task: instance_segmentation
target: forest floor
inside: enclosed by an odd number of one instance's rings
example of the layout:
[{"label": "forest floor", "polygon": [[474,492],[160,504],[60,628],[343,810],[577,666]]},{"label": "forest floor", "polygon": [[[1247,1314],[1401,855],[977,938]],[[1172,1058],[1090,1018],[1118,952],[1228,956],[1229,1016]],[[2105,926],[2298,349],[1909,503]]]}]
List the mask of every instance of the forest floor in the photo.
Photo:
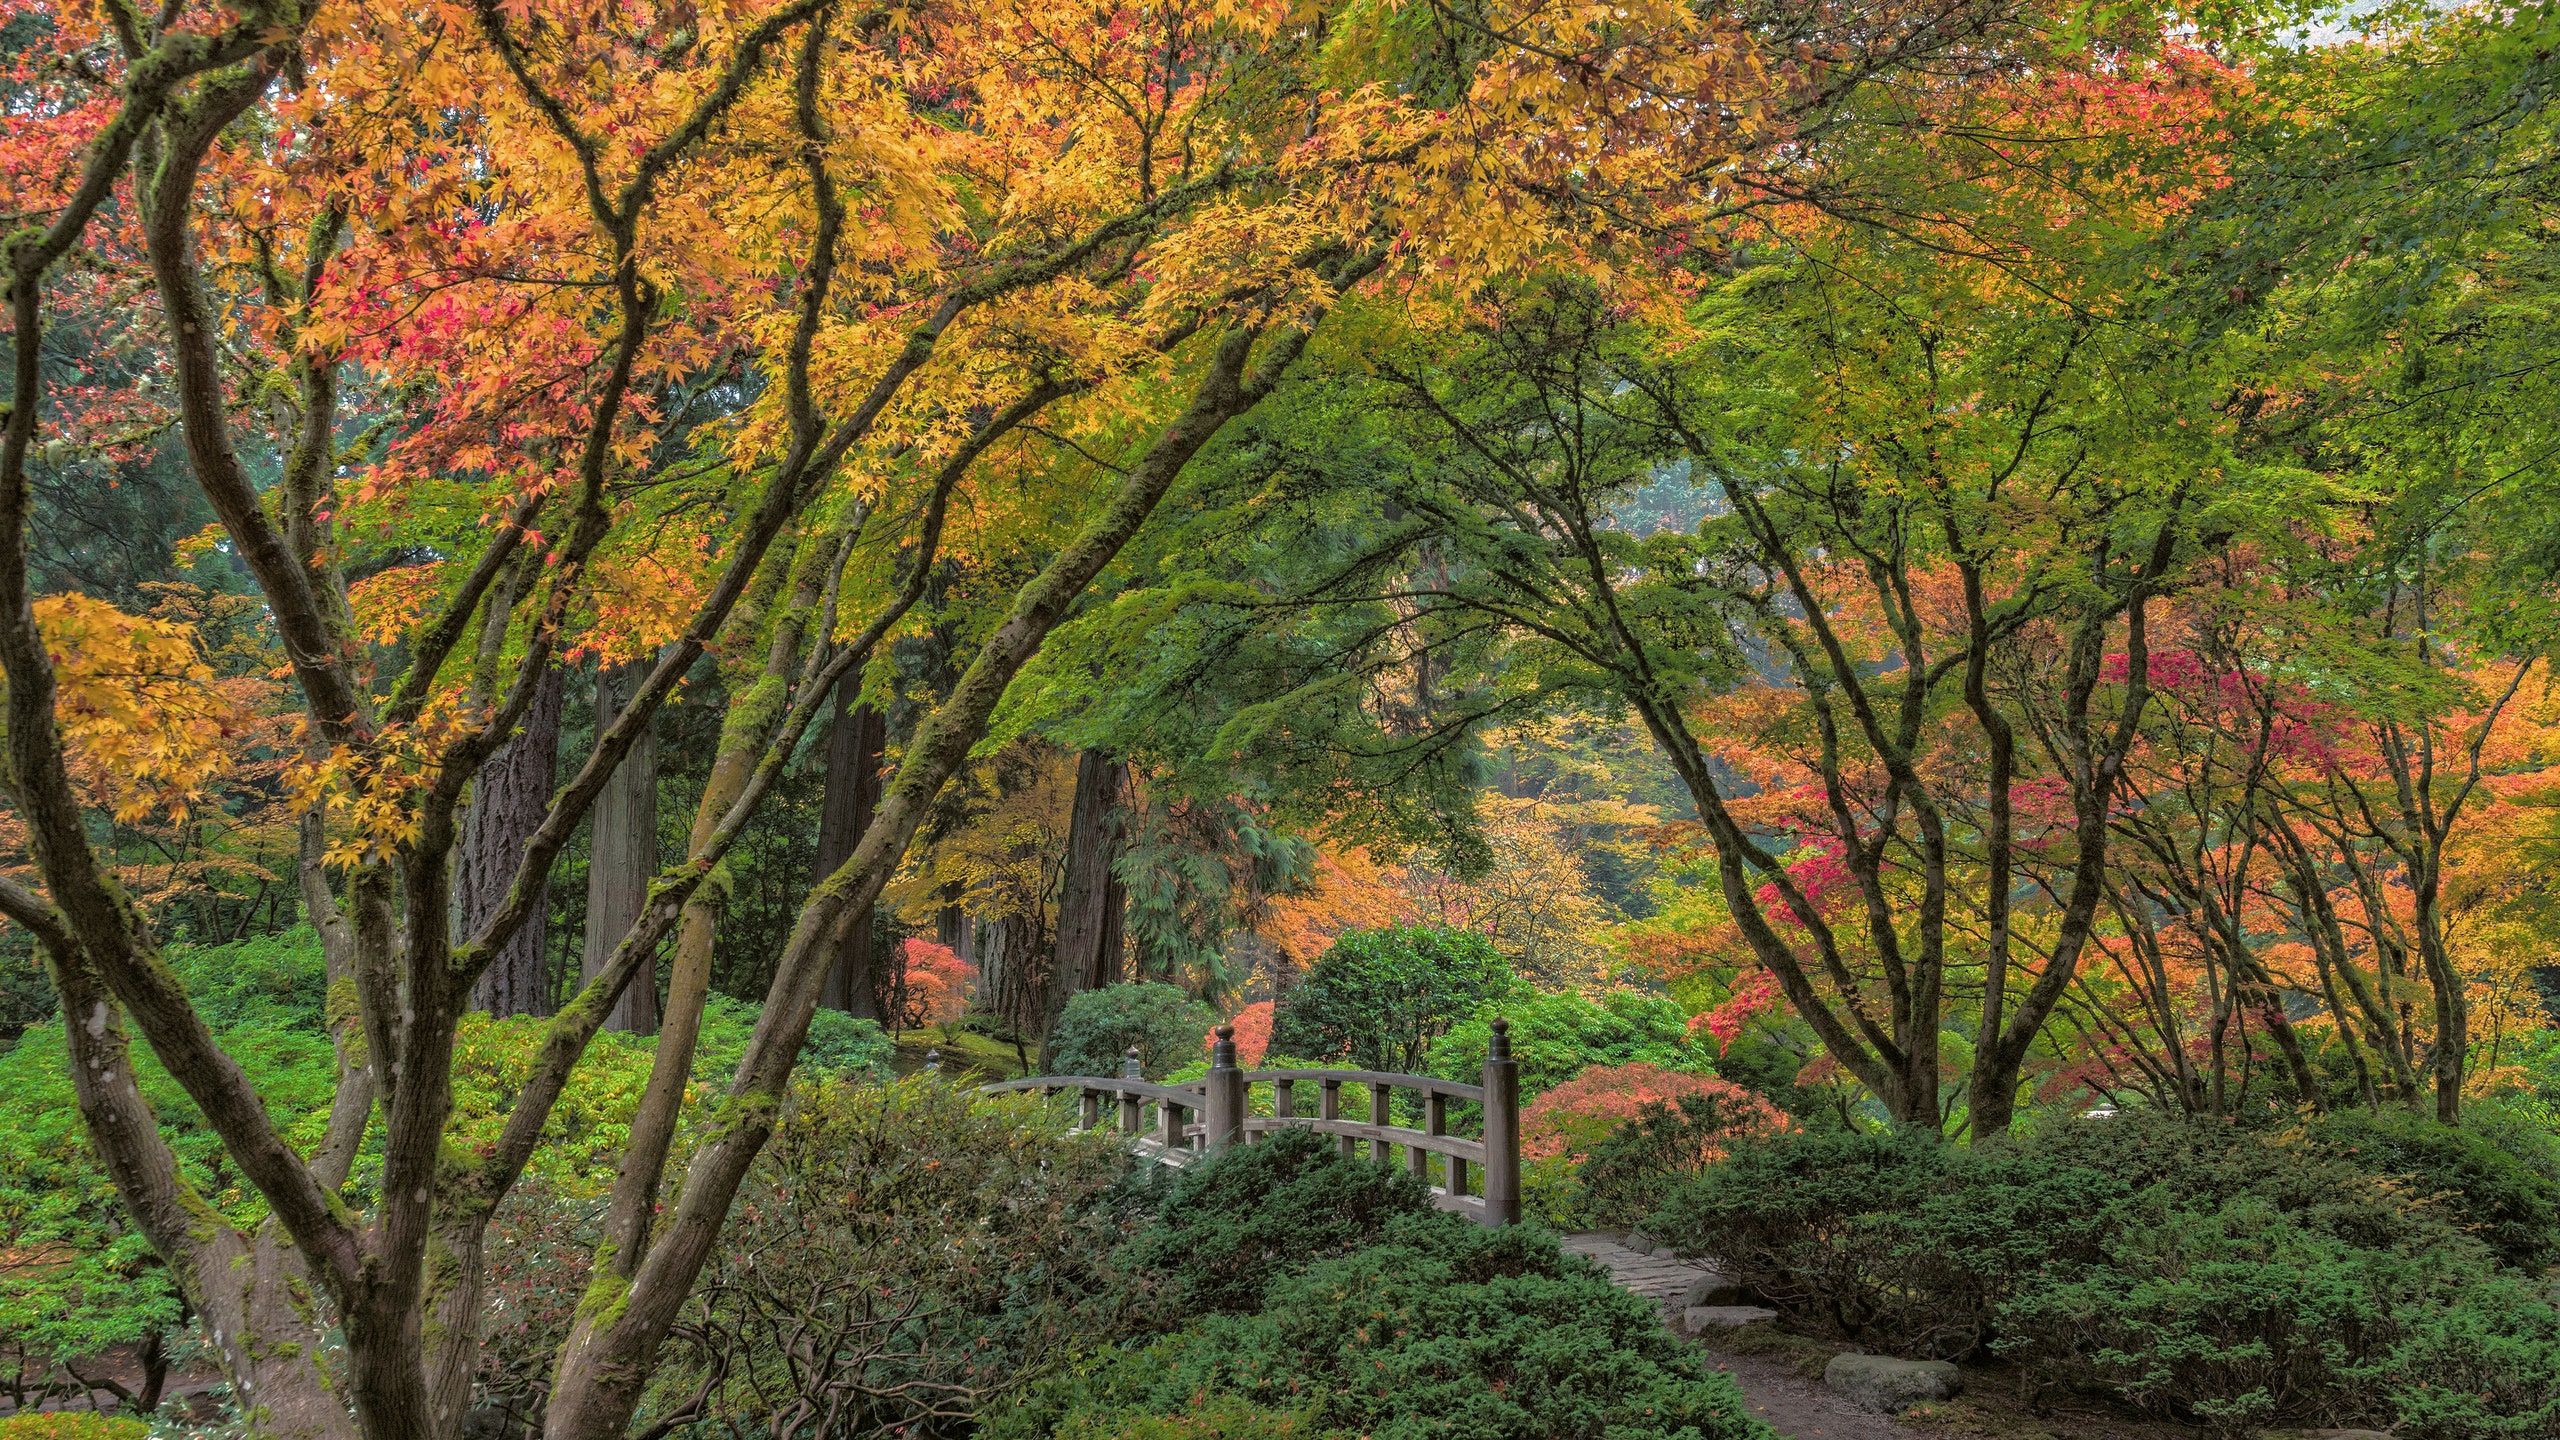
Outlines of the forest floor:
[{"label": "forest floor", "polygon": [[897,1038],[892,1070],[902,1078],[925,1069],[929,1054],[937,1055],[945,1072],[968,1072],[988,1083],[1018,1078],[1028,1072],[1025,1059],[1012,1044],[966,1030],[955,1030],[947,1040],[938,1027],[906,1032]]},{"label": "forest floor", "polygon": [[[1711,1334],[1704,1342],[1719,1367],[1733,1372],[1757,1407],[1765,1389],[1772,1406],[1762,1417],[1792,1440],[1879,1440],[1895,1437],[1914,1440],[2201,1440],[2204,1432],[2190,1427],[2146,1419],[2077,1396],[2039,1410],[2029,1403],[2016,1368],[2003,1365],[1963,1365],[1964,1391],[1953,1400],[1916,1405],[1893,1420],[1856,1410],[1825,1387],[1820,1376],[1831,1357],[1855,1347],[1788,1333],[1770,1323]],[[1800,1407],[1806,1391],[1829,1406],[1882,1427],[1822,1429],[1831,1410]]]}]

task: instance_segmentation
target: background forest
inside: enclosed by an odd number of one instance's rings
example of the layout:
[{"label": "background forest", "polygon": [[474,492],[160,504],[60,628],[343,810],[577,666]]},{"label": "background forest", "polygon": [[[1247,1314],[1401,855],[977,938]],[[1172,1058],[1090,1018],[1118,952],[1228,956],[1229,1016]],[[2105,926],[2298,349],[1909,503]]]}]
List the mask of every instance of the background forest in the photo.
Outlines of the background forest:
[{"label": "background forest", "polygon": [[[1431,1435],[1757,1440],[1736,1390],[1549,1233],[1626,1231],[1717,1262],[1799,1341],[2004,1368],[2024,1396],[2211,1434],[2364,1424],[2413,1440],[2560,1434],[2560,514],[2553,11],[2541,6],[2173,10],[2023,2],[844,4],[103,5],[0,0],[0,188],[13,375],[1,448],[0,1413],[124,1409],[165,1432],[418,1439],[756,1434],[1278,1440]],[[1418,1182],[1288,1139],[1154,1180],[1053,1111],[966,1087],[1028,1073],[1197,1078],[1221,1023],[1246,1060],[1477,1076],[1499,1017],[1521,1062],[1531,1227],[1479,1233],[1435,1212]],[[1408,1307],[1375,1388],[1351,1360],[1355,1292]]]}]

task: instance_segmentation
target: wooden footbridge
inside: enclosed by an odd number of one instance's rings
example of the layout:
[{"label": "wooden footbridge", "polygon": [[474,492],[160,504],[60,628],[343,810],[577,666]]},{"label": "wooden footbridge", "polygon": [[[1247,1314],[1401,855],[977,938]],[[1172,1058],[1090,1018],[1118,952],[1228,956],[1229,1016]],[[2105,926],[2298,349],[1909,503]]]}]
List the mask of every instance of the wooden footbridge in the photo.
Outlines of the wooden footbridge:
[{"label": "wooden footbridge", "polygon": [[[1521,1219],[1518,1068],[1510,1053],[1506,1020],[1494,1019],[1481,1086],[1416,1075],[1341,1069],[1243,1069],[1238,1066],[1232,1026],[1217,1026],[1211,1067],[1203,1081],[1167,1086],[1142,1079],[1133,1047],[1119,1077],[1041,1076],[983,1086],[983,1092],[1038,1091],[1045,1095],[1079,1094],[1079,1129],[1109,1128],[1127,1136],[1133,1149],[1161,1163],[1178,1166],[1290,1127],[1336,1136],[1341,1155],[1356,1158],[1364,1144],[1374,1163],[1393,1164],[1399,1151],[1409,1172],[1432,1187],[1437,1203],[1494,1227]],[[1450,1133],[1451,1103],[1472,1104],[1482,1119],[1475,1138]],[[1369,1112],[1365,1120],[1342,1114],[1343,1086],[1365,1086]],[[1393,1101],[1398,1091],[1415,1095],[1420,1127],[1395,1124]],[[1314,1115],[1299,1113],[1300,1085],[1312,1085],[1318,1106]],[[1269,1086],[1267,1107],[1257,1108],[1255,1086]]]}]

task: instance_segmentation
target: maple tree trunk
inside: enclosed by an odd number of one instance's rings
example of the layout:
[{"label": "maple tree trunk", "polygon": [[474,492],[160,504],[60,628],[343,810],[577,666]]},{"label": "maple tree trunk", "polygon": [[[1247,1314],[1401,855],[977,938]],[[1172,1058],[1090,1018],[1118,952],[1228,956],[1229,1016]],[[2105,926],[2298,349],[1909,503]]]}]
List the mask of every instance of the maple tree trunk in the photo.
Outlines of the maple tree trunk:
[{"label": "maple tree trunk", "polygon": [[[473,795],[464,822],[454,881],[458,930],[472,933],[504,903],[526,844],[550,809],[556,780],[558,747],[566,687],[564,670],[555,665],[545,670],[517,735],[495,753],[473,781]],[[547,874],[531,918],[494,952],[471,994],[473,1007],[499,1017],[548,1014],[550,1007],[547,967]]]},{"label": "maple tree trunk", "polygon": [[[861,674],[851,671],[839,682],[826,760],[826,782],[813,880],[833,872],[852,852],[878,805],[887,718],[877,707],[858,703]],[[874,926],[868,909],[855,916],[821,1002],[828,1007],[875,1020],[880,1017],[872,960]]]},{"label": "maple tree trunk", "polygon": [[434,1433],[444,1440],[459,1440],[469,1411],[480,1349],[479,1336],[485,1293],[484,1255],[487,1213],[477,1211],[439,1224],[429,1244],[427,1264],[434,1279],[429,1288],[425,1329],[427,1383]]},{"label": "maple tree trunk", "polygon": [[2164,520],[2155,536],[2149,557],[2123,607],[2127,671],[2120,711],[2111,729],[2092,721],[2089,702],[2100,675],[2109,617],[2102,611],[2083,620],[2073,633],[2065,709],[2075,824],[2072,884],[2061,905],[2054,941],[2042,972],[2020,998],[2006,1026],[1994,1031],[1987,1022],[1977,1042],[1970,1101],[1974,1142],[2005,1136],[2012,1126],[2024,1061],[2075,973],[2093,931],[2105,890],[2111,830],[2110,813],[2149,693],[2148,586],[2166,573],[2174,553],[2175,527]]},{"label": "maple tree trunk", "polygon": [[2421,959],[2432,983],[2437,1022],[2432,1057],[2437,1119],[2447,1125],[2459,1124],[2468,1057],[2469,1017],[2465,979],[2451,958],[2444,936],[2435,865],[2430,862],[2416,888],[2416,921]]},{"label": "maple tree trunk", "polygon": [[[1124,766],[1105,751],[1088,748],[1080,756],[1067,840],[1067,860],[1058,903],[1057,935],[1049,973],[1041,997],[1036,1030],[1045,1056],[1049,1037],[1068,999],[1075,993],[1106,984],[1106,944],[1116,948],[1118,916],[1114,912],[1116,879],[1111,870],[1119,848],[1115,812],[1121,800]],[[1117,969],[1115,953],[1109,968]]]},{"label": "maple tree trunk", "polygon": [[[630,1138],[608,1208],[596,1269],[628,1275],[637,1266],[649,1243],[659,1185],[685,1098],[709,990],[719,922],[727,903],[729,873],[723,865],[687,899],[682,911],[663,1018],[647,1087],[632,1120]],[[770,740],[785,718],[784,697],[816,618],[829,570],[818,548],[797,539],[784,544],[725,629],[723,650],[742,652],[770,620],[771,634],[760,674],[732,676],[732,696],[713,763],[688,836],[688,855],[703,855],[731,806],[747,791]],[[788,609],[774,617],[773,602],[789,585]]]},{"label": "maple tree trunk", "polygon": [[[714,1122],[693,1157],[672,1216],[626,1286],[602,1276],[580,1309],[563,1351],[545,1429],[548,1440],[616,1440],[625,1430],[653,1373],[658,1351],[722,1228],[735,1194],[776,1125],[794,1063],[853,914],[873,904],[943,787],[964,765],[1014,678],[1085,589],[1137,532],[1185,466],[1227,421],[1258,404],[1305,346],[1303,329],[1277,338],[1266,361],[1247,372],[1259,329],[1238,327],[1221,337],[1192,400],[1133,464],[1105,509],[1027,584],[945,702],[920,724],[874,819],[849,860],[812,890],[779,962],[763,1010]],[[1373,258],[1347,278],[1357,279],[1378,263]]]},{"label": "maple tree trunk", "polygon": [[[358,748],[374,739],[375,711],[344,638],[343,576],[308,544],[335,455],[324,360],[292,366],[305,389],[300,439],[281,496],[262,496],[233,451],[214,336],[228,332],[198,283],[188,228],[198,173],[211,142],[297,60],[292,36],[307,18],[261,5],[221,32],[167,35],[135,64],[125,113],[99,133],[76,196],[49,229],[21,231],[7,247],[19,398],[0,446],[0,570],[0,661],[9,671],[9,771],[51,897],[0,893],[10,917],[41,931],[65,975],[66,1018],[95,1038],[113,1034],[110,986],[226,1146],[242,1178],[269,1200],[275,1219],[253,1239],[222,1223],[177,1173],[125,1066],[100,1072],[99,1111],[117,1137],[97,1144],[133,1210],[177,1273],[209,1280],[197,1301],[262,1432],[426,1440],[459,1422],[435,1411],[428,1387],[433,1212],[448,1195],[493,1206],[529,1155],[551,1097],[521,1100],[500,1159],[480,1167],[445,1147],[455,1020],[487,959],[534,915],[547,868],[623,757],[635,725],[605,741],[535,834],[503,904],[471,944],[453,945],[450,868],[459,795],[528,709],[587,560],[606,532],[605,458],[655,299],[644,300],[632,239],[662,169],[736,99],[738,85],[720,88],[649,158],[602,220],[615,245],[620,328],[592,410],[566,542],[553,541],[540,558],[549,594],[504,699],[436,756],[414,805],[415,842],[391,860],[359,860],[346,879],[360,1039],[354,1076],[381,1070],[382,1171],[375,1216],[362,1228],[338,1200],[355,1146],[335,1147],[350,1094],[370,1100],[369,1083],[343,1083],[323,1153],[306,1162],[270,1122],[263,1100],[212,1036],[86,845],[53,722],[54,675],[26,603],[24,463],[36,413],[37,277],[71,245],[132,155],[145,243],[166,316],[186,458],[262,592],[307,705],[317,744]],[[380,718],[412,725],[483,597],[506,609],[522,596],[491,590],[545,502],[525,498],[439,616],[413,637],[408,669]],[[795,500],[816,437],[803,434],[672,662],[651,676],[638,718],[644,721],[719,623]],[[869,399],[827,442],[822,473],[864,432],[964,302],[955,299],[916,333]],[[529,1094],[565,1074],[602,1017],[577,1006],[553,1027]],[[766,19],[729,62],[733,82],[757,65],[773,38],[816,6],[806,3]],[[324,1372],[317,1290],[336,1302],[345,1363]],[[1023,267],[980,287],[989,294],[1054,273],[1081,251]],[[160,115],[176,81],[218,69],[180,111]],[[332,245],[315,239],[301,292],[311,295]],[[634,969],[628,946],[614,959],[614,988]],[[804,383],[811,318],[799,330],[798,374]],[[804,312],[823,307],[824,284],[806,285]],[[321,905],[312,905],[327,950],[335,950]]]},{"label": "maple tree trunk", "polygon": [[[2387,961],[2376,946],[2377,982],[2382,988],[2380,995],[2355,965],[2344,922],[2338,916],[2310,847],[2281,821],[2264,828],[2273,839],[2300,928],[2310,938],[2315,954],[2323,958],[2323,976],[2333,975],[2364,1020],[2365,1029],[2388,1074],[2397,1101],[2404,1106],[2415,1106],[2419,1088],[2389,1002]],[[2332,1007],[2344,1026],[2347,1014]]]},{"label": "maple tree trunk", "polygon": [[[654,724],[641,732],[624,760],[596,798],[591,814],[586,932],[583,938],[581,985],[593,980],[644,906],[649,885],[658,868],[657,817],[657,742]],[[645,1035],[657,1032],[655,966],[650,966],[625,989],[605,1025],[610,1029]],[[599,668],[595,705],[599,735],[620,710],[647,672],[646,661]]]}]

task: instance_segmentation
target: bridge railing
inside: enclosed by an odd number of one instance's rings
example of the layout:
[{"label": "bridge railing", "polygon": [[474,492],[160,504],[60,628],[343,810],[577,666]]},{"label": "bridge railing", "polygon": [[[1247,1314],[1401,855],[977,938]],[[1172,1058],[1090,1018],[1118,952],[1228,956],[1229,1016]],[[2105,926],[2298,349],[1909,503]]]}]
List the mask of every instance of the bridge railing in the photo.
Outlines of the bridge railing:
[{"label": "bridge railing", "polygon": [[[1148,1082],[1139,1076],[1134,1046],[1119,1077],[1040,1076],[982,1086],[984,1092],[1078,1093],[1079,1128],[1114,1130],[1163,1163],[1181,1165],[1290,1127],[1333,1135],[1342,1155],[1356,1159],[1364,1145],[1374,1163],[1392,1164],[1399,1150],[1410,1173],[1430,1184],[1433,1155],[1440,1158],[1439,1203],[1495,1226],[1518,1223],[1520,1211],[1518,1064],[1510,1054],[1506,1020],[1494,1019],[1480,1086],[1427,1076],[1360,1070],[1289,1068],[1246,1070],[1238,1067],[1232,1026],[1218,1026],[1210,1070],[1204,1080],[1176,1086]],[[1481,1135],[1472,1138],[1449,1133],[1449,1109],[1452,1101],[1476,1104],[1482,1116]],[[1398,1090],[1416,1095],[1420,1126],[1395,1124],[1392,1099]],[[1343,1114],[1343,1086],[1366,1086],[1369,1114],[1364,1118]],[[1316,1086],[1317,1113],[1300,1114],[1296,1104],[1299,1083]],[[1252,1086],[1271,1085],[1269,1114],[1254,1114]]]}]

